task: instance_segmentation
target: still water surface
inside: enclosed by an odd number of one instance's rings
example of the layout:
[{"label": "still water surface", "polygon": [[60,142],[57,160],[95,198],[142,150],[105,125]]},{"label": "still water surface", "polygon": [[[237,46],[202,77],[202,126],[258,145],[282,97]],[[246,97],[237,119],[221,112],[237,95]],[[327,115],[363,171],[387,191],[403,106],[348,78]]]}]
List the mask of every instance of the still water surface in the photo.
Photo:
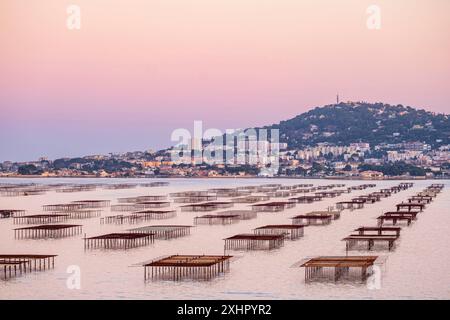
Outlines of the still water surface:
[{"label": "still water surface", "polygon": [[[235,252],[230,271],[224,276],[208,282],[183,281],[179,282],[163,281],[144,281],[143,268],[135,265],[163,255],[174,254],[223,254],[223,239],[238,233],[249,233],[256,227],[268,224],[290,224],[292,216],[314,210],[323,210],[337,202],[396,185],[399,181],[376,181],[377,187],[310,204],[298,204],[295,208],[279,213],[258,213],[258,218],[224,226],[197,226],[191,230],[191,236],[170,240],[156,240],[153,245],[127,250],[97,250],[85,251],[82,239],[85,233],[90,236],[123,231],[129,228],[154,224],[193,224],[193,218],[200,213],[179,212],[176,218],[165,220],[143,222],[138,225],[101,225],[98,218],[70,221],[83,224],[83,234],[67,238],[51,240],[15,240],[12,219],[0,219],[0,254],[27,253],[57,254],[55,269],[28,274],[6,281],[0,281],[0,299],[330,299],[450,299],[450,181],[437,181],[446,185],[444,189],[412,226],[403,230],[396,249],[392,252],[381,251],[373,253],[388,256],[383,269],[380,289],[368,289],[366,285],[325,283],[305,284],[303,270],[291,266],[305,257],[320,255],[345,255],[345,243],[341,240],[359,226],[376,226],[376,218],[384,211],[391,211],[395,209],[394,205],[417,193],[435,181],[414,181],[414,187],[359,210],[342,212],[340,219],[325,227],[307,227],[303,238],[297,241],[286,241],[283,248],[273,251]],[[114,190],[99,189],[95,191],[71,193],[49,192],[43,195],[25,197],[0,197],[0,209],[26,209],[28,214],[42,214],[42,205],[89,199],[108,199],[117,204],[117,198],[144,195],[157,195],[186,190],[204,190],[209,188],[276,183],[288,184],[312,183],[316,186],[334,183],[344,183],[348,186],[362,184],[368,181],[300,180],[288,179],[172,179],[167,187]],[[109,183],[144,182],[144,180],[84,179],[32,179],[36,183]],[[69,275],[66,268],[73,265],[79,266],[81,271],[81,289],[68,289],[66,283]],[[23,179],[0,179],[0,183],[31,182]],[[247,208],[248,204],[237,204],[232,209]],[[102,216],[115,214],[106,209]],[[173,208],[180,205],[172,204]]]}]

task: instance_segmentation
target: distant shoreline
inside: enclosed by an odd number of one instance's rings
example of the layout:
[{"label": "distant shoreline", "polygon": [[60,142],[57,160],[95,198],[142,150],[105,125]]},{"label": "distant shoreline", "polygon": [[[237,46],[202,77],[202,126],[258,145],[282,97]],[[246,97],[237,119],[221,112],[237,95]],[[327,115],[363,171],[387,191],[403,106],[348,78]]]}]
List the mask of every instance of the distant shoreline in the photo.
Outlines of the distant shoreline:
[{"label": "distant shoreline", "polygon": [[90,179],[106,179],[104,180],[113,179],[287,179],[310,180],[339,180],[372,181],[391,181],[414,180],[422,181],[423,180],[450,180],[450,178],[437,178],[415,177],[396,177],[382,178],[372,179],[357,177],[336,177],[332,176],[326,177],[288,177],[284,176],[280,177],[270,177],[248,176],[235,176],[237,177],[229,176],[205,177],[185,177],[181,176],[163,177],[108,177],[86,176],[54,176],[54,177],[34,175],[27,176],[19,175],[15,175],[13,176],[8,176],[0,177],[1,180],[2,178],[9,179],[39,179],[37,178],[46,179]]}]

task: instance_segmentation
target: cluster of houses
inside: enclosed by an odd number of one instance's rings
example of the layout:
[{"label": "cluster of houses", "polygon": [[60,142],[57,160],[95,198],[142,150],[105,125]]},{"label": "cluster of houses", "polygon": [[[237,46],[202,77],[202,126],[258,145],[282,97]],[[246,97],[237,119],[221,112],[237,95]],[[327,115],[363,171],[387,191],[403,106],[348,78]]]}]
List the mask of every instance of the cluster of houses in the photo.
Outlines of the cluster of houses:
[{"label": "cluster of houses", "polygon": [[[203,148],[203,157],[193,156],[191,164],[180,164],[172,159],[170,150],[163,150],[156,152],[150,150],[143,152],[139,151],[116,154],[87,156],[80,158],[64,158],[53,161],[43,157],[36,161],[20,162],[3,161],[0,165],[0,176],[35,175],[53,177],[83,176],[102,177],[147,177],[151,176],[182,177],[257,176],[267,166],[266,162],[260,160],[250,161],[250,155],[242,157],[237,154],[225,161],[210,164],[206,159],[206,152],[209,146],[205,144]],[[358,177],[369,179],[376,179],[385,178],[383,172],[372,170],[361,170],[362,165],[381,166],[400,162],[416,166],[427,170],[427,177],[448,177],[450,173],[450,145],[442,146],[437,149],[433,150],[430,145],[420,142],[409,142],[393,144],[385,143],[373,146],[368,143],[360,142],[343,146],[326,143],[319,143],[313,147],[306,147],[302,149],[290,149],[286,143],[277,143],[277,170],[271,174],[282,176],[320,176]],[[60,166],[61,161],[65,161],[66,165]]]}]

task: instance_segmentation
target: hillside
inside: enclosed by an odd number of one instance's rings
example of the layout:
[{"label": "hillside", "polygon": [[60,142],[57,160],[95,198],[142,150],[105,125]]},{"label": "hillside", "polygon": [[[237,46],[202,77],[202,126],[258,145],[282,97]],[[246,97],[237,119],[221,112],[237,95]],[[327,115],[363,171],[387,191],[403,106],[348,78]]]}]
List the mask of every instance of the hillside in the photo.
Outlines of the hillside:
[{"label": "hillside", "polygon": [[378,103],[374,104],[359,102],[357,103],[343,103],[315,108],[294,118],[264,128],[278,128],[280,132],[280,141],[288,143],[290,148],[299,148],[307,146],[313,146],[325,142],[341,145],[347,145],[354,142],[367,142],[373,145],[383,143],[395,143],[419,141],[429,144],[434,148],[450,143],[450,115],[439,114],[400,105],[395,106]]}]

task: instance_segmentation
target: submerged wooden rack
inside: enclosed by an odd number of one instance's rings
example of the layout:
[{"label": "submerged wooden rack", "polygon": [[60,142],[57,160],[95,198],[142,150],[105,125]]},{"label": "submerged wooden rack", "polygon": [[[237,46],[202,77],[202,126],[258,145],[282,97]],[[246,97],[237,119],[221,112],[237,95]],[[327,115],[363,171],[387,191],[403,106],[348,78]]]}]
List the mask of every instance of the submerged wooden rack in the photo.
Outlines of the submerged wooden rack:
[{"label": "submerged wooden rack", "polygon": [[396,240],[400,237],[396,235],[360,235],[362,234],[353,235],[353,234],[341,240],[346,241],[346,251],[361,248],[358,247],[358,244],[363,243],[369,251],[373,249],[376,243],[381,243],[386,244],[389,251],[391,251],[393,248]]},{"label": "submerged wooden rack", "polygon": [[181,211],[195,212],[208,211],[213,211],[219,209],[228,208],[233,207],[234,204],[231,202],[205,202],[207,203],[193,204],[181,206]]},{"label": "submerged wooden rack", "polygon": [[207,224],[211,225],[218,224],[224,225],[236,223],[240,221],[241,220],[239,215],[235,214],[226,214],[222,215],[220,214],[212,215],[214,214],[210,214],[208,215],[198,216],[194,218],[194,224],[196,225],[203,224]]},{"label": "submerged wooden rack", "polygon": [[267,225],[259,227],[253,230],[256,235],[283,235],[287,239],[294,240],[298,239],[304,235],[304,225],[294,225],[285,224],[283,225]]},{"label": "submerged wooden rack", "polygon": [[379,227],[380,226],[384,226],[387,221],[391,221],[392,225],[396,225],[400,222],[406,222],[407,226],[411,225],[411,224],[414,219],[414,217],[410,214],[393,214],[389,215],[384,215],[377,217]]},{"label": "submerged wooden rack", "polygon": [[305,214],[303,215],[298,215],[291,218],[294,225],[319,226],[323,226],[328,225],[332,222],[333,216],[332,214]]},{"label": "submerged wooden rack", "polygon": [[83,205],[83,208],[90,209],[95,209],[109,207],[111,201],[109,200],[80,200],[76,201],[71,202],[75,204],[79,204]]},{"label": "submerged wooden rack", "polygon": [[307,216],[326,216],[331,215],[334,221],[340,218],[341,212],[340,210],[334,210],[328,209],[330,210],[316,211],[312,211],[304,214]]},{"label": "submerged wooden rack", "polygon": [[239,234],[225,239],[225,250],[268,250],[277,249],[284,245],[284,234],[261,235],[257,234]]},{"label": "submerged wooden rack", "polygon": [[410,203],[420,203],[427,204],[431,203],[433,199],[432,197],[428,197],[424,196],[423,197],[419,196],[415,196],[411,197],[407,200],[409,204]]},{"label": "submerged wooden rack", "polygon": [[206,201],[213,201],[217,200],[217,196],[215,195],[205,195],[201,196],[197,196],[183,197],[178,197],[173,199],[174,203],[198,203]]},{"label": "submerged wooden rack", "polygon": [[63,204],[57,204],[45,205],[42,207],[44,212],[45,211],[55,211],[62,212],[71,211],[75,211],[84,209],[88,208],[89,205],[82,203],[65,203]]},{"label": "submerged wooden rack", "polygon": [[120,203],[136,203],[150,201],[162,201],[167,199],[167,195],[146,195],[144,196],[131,197],[123,198],[119,198],[118,201]]},{"label": "submerged wooden rack", "polygon": [[305,282],[318,281],[332,281],[336,282],[340,280],[359,281],[365,282],[369,276],[373,273],[373,266],[378,257],[379,256],[331,256],[329,257],[323,256],[309,259],[300,266],[305,268]]},{"label": "submerged wooden rack", "polygon": [[183,192],[178,192],[170,193],[169,196],[174,198],[181,197],[191,197],[204,196],[208,196],[210,192],[206,191],[181,191]]},{"label": "submerged wooden rack", "polygon": [[130,189],[137,188],[138,184],[125,183],[121,184],[106,184],[102,187],[105,189],[110,190]]},{"label": "submerged wooden rack", "polygon": [[282,190],[283,191],[278,190],[280,191],[267,192],[266,195],[271,198],[284,198],[289,197],[295,195],[295,193],[294,192],[289,190],[290,191]]},{"label": "submerged wooden rack", "polygon": [[217,215],[238,215],[240,220],[248,220],[253,219],[257,217],[257,212],[256,212],[252,210],[225,210],[227,211],[218,212]]},{"label": "submerged wooden rack", "polygon": [[11,185],[10,184],[6,185],[0,186],[0,196],[12,197],[25,196],[41,195],[46,193],[49,189],[49,187],[32,184],[13,184]]},{"label": "submerged wooden rack", "polygon": [[181,237],[188,236],[192,227],[188,225],[153,225],[137,228],[127,230],[132,233],[136,233],[153,234],[156,239],[169,239]]},{"label": "submerged wooden rack", "polygon": [[0,278],[7,279],[17,276],[24,273],[35,271],[43,271],[54,267],[54,262],[56,255],[47,255],[25,254],[0,254]]},{"label": "submerged wooden rack", "polygon": [[68,185],[58,188],[57,187],[55,191],[58,193],[72,193],[79,192],[92,191],[96,190],[97,186],[98,185],[92,184],[87,184],[85,185]]},{"label": "submerged wooden rack", "polygon": [[326,191],[316,192],[315,195],[324,198],[332,198],[340,196],[343,192],[339,191],[335,190],[337,191]]},{"label": "submerged wooden rack", "polygon": [[144,270],[144,276],[145,280],[150,279],[156,280],[156,279],[177,281],[186,279],[195,280],[210,280],[229,271],[230,260],[233,256],[226,255],[222,256],[218,255],[171,255],[156,259],[148,263],[143,264]]},{"label": "submerged wooden rack", "polygon": [[38,224],[57,223],[66,221],[70,218],[68,214],[38,214],[36,215],[30,215],[15,217],[13,219],[13,223],[16,224]]},{"label": "submerged wooden rack", "polygon": [[44,225],[32,226],[28,227],[18,228],[14,229],[15,237],[19,239],[35,239],[54,238],[58,238],[67,237],[79,234],[82,232],[82,225],[60,224],[46,224]]},{"label": "submerged wooden rack", "polygon": [[361,201],[354,200],[350,201],[345,201],[337,202],[336,204],[336,208],[340,210],[349,209],[351,210],[360,209],[364,207],[364,201]]},{"label": "submerged wooden rack", "polygon": [[391,194],[386,192],[374,192],[370,195],[380,198],[385,198],[390,197]]},{"label": "submerged wooden rack", "polygon": [[398,212],[405,210],[409,212],[409,211],[416,210],[423,211],[424,207],[425,209],[425,204],[421,203],[401,203],[396,205],[397,209]]},{"label": "submerged wooden rack", "polygon": [[361,201],[363,203],[368,204],[372,204],[378,201],[380,201],[380,197],[368,195],[364,196],[359,196],[355,198],[351,199],[354,201]]},{"label": "submerged wooden rack", "polygon": [[162,187],[169,186],[170,183],[166,181],[154,181],[156,182],[144,183],[140,183],[139,186],[142,187]]},{"label": "submerged wooden rack", "polygon": [[100,220],[100,224],[124,224],[126,223],[131,224],[135,224],[144,221],[150,220],[153,219],[149,217],[144,215],[142,216],[130,214],[129,215],[119,214],[120,215],[115,215],[103,217]]},{"label": "submerged wooden rack", "polygon": [[371,235],[375,234],[380,235],[390,235],[394,234],[398,237],[400,236],[401,228],[402,227],[385,227],[382,226],[378,227],[360,227],[354,230],[354,231],[358,232],[359,235]]},{"label": "submerged wooden rack", "polygon": [[267,195],[251,195],[247,196],[235,198],[232,198],[231,201],[235,203],[254,203],[262,201],[266,201],[270,200],[270,197]]},{"label": "submerged wooden rack", "polygon": [[300,203],[304,204],[307,203],[311,203],[322,200],[322,197],[318,195],[313,195],[309,196],[302,196],[290,198],[289,197],[289,201],[292,201],[296,203]]},{"label": "submerged wooden rack", "polygon": [[222,189],[218,188],[220,189],[209,189],[208,191],[213,193],[218,197],[227,197],[225,198],[236,197],[247,196],[251,194],[252,192],[248,190],[227,189]]},{"label": "submerged wooden rack", "polygon": [[52,212],[52,214],[67,214],[69,217],[69,219],[87,219],[101,216],[102,210],[96,210],[92,209],[90,210],[78,210],[68,211],[56,212]]},{"label": "submerged wooden rack", "polygon": [[143,202],[129,203],[125,203],[114,205],[111,206],[111,211],[132,211],[149,209],[162,208],[168,207],[170,206],[170,202],[166,201],[145,201]]},{"label": "submerged wooden rack", "polygon": [[84,243],[85,249],[93,249],[97,248],[112,249],[128,249],[143,246],[150,244],[154,242],[155,235],[152,233],[139,233],[130,232],[126,233],[112,233],[88,238],[84,238]]},{"label": "submerged wooden rack", "polygon": [[175,217],[177,216],[176,210],[142,210],[144,211],[139,211],[131,213],[126,215],[122,214],[118,215],[107,216],[100,219],[100,224],[121,224],[128,223],[132,224],[139,223],[144,221],[155,220],[167,219]]},{"label": "submerged wooden rack", "polygon": [[0,212],[0,219],[7,218],[12,218],[20,216],[22,216],[25,214],[25,210],[9,209],[1,209]]},{"label": "submerged wooden rack", "polygon": [[278,212],[282,211],[286,209],[294,208],[296,204],[294,203],[296,202],[288,201],[281,201],[277,202],[272,202],[260,204],[256,204],[252,205],[252,210],[253,210],[257,212]]}]

